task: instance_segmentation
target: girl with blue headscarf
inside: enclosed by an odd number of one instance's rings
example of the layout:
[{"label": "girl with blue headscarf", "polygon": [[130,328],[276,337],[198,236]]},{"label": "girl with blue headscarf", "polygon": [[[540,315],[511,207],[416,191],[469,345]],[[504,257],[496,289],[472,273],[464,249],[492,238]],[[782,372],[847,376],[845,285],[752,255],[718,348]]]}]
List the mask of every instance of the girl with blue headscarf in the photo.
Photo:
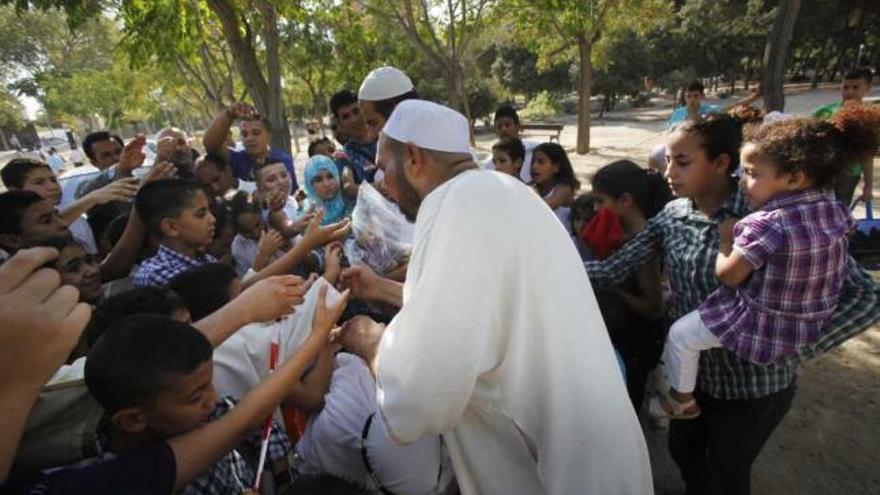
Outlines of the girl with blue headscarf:
[{"label": "girl with blue headscarf", "polygon": [[305,183],[304,187],[309,200],[314,205],[325,212],[322,225],[333,223],[337,222],[350,215],[354,207],[354,201],[346,199],[343,193],[339,172],[336,164],[329,158],[323,155],[315,155],[307,161],[304,172]]}]

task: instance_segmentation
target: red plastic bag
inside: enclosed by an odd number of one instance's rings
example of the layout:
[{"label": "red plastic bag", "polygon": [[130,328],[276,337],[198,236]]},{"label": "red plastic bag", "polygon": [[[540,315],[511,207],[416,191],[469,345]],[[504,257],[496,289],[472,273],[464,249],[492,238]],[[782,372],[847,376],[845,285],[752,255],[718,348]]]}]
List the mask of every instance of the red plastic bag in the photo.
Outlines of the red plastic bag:
[{"label": "red plastic bag", "polygon": [[598,260],[603,260],[623,244],[624,238],[622,227],[618,218],[613,211],[607,208],[600,208],[592,219],[582,227],[579,236]]}]

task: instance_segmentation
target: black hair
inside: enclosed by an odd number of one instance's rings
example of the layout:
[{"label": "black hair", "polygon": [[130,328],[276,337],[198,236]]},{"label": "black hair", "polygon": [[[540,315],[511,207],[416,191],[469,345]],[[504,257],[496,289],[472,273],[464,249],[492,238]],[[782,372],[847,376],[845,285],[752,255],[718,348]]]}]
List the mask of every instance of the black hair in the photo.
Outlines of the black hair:
[{"label": "black hair", "polygon": [[357,95],[352,91],[348,89],[343,89],[332,95],[329,104],[330,108],[333,115],[338,117],[338,110],[349,105],[358,103]]},{"label": "black hair", "polygon": [[873,82],[873,73],[871,69],[866,67],[856,68],[847,71],[844,76],[844,80],[849,80],[862,79],[869,85]]},{"label": "black hair", "polygon": [[316,154],[316,150],[319,145],[323,143],[328,143],[332,144],[332,141],[327,137],[321,137],[316,139],[309,143],[308,149],[307,151],[309,159]]},{"label": "black hair", "polygon": [[207,338],[189,324],[175,321],[167,316],[151,314],[129,316],[110,325],[89,351],[85,367],[85,382],[91,394],[107,413],[112,414],[126,407],[152,406],[160,394],[179,376],[191,374],[212,358],[212,348]]},{"label": "black hair", "polygon": [[255,113],[250,117],[241,119],[241,122],[250,121],[258,121],[262,123],[268,133],[272,133],[272,128],[269,121],[267,117],[259,113]]},{"label": "black hair", "polygon": [[135,207],[138,214],[146,225],[152,232],[161,235],[160,225],[162,220],[168,218],[178,218],[182,211],[190,205],[192,200],[201,191],[210,199],[211,195],[206,192],[202,184],[194,180],[172,179],[164,179],[151,182],[141,187],[135,198]]},{"label": "black hair", "polygon": [[648,219],[659,213],[672,198],[672,193],[665,179],[658,172],[642,168],[630,160],[620,160],[611,163],[599,169],[592,179],[592,185],[593,191],[605,194],[617,199],[627,192],[631,195],[642,214]]},{"label": "black hair", "polygon": [[548,157],[552,163],[556,164],[559,168],[556,178],[557,184],[564,184],[569,186],[576,190],[580,189],[580,182],[576,177],[571,163],[563,147],[557,143],[547,142],[542,143],[535,147],[532,153],[533,159],[536,153],[542,153]]},{"label": "black hair", "polygon": [[229,165],[225,159],[219,154],[215,152],[209,152],[204,155],[198,158],[198,163],[211,163],[216,167],[218,171],[223,171],[227,169]]},{"label": "black hair", "polygon": [[238,228],[238,217],[243,214],[248,213],[259,215],[262,213],[262,209],[259,203],[254,196],[244,191],[238,191],[231,197],[229,201],[231,208],[232,220],[237,230]]},{"label": "black hair", "polygon": [[719,113],[709,113],[706,117],[698,121],[687,121],[676,128],[677,132],[694,135],[700,140],[701,146],[710,160],[714,160],[723,154],[728,155],[730,160],[728,170],[731,174],[739,168],[740,160],[739,152],[743,139],[742,125],[735,119],[727,114]]},{"label": "black hair", "polygon": [[688,84],[685,88],[685,92],[699,92],[704,95],[705,90],[704,86],[702,82],[698,80],[694,80]]},{"label": "black hair", "polygon": [[493,122],[497,122],[498,119],[505,117],[511,118],[517,126],[520,124],[520,120],[518,114],[516,110],[513,106],[509,104],[505,104],[497,108],[494,114]]},{"label": "black hair", "polygon": [[124,146],[123,140],[118,135],[112,134],[106,131],[99,131],[88,134],[82,142],[82,146],[83,150],[90,160],[94,161],[95,159],[94,152],[92,148],[93,144],[97,142],[112,140],[116,141],[120,146]]},{"label": "black hair", "polygon": [[109,243],[112,245],[116,245],[119,241],[121,239],[130,217],[130,212],[124,212],[113,218],[107,225],[104,231],[104,235]]},{"label": "black hair", "polygon": [[595,215],[596,201],[597,203],[596,197],[589,193],[584,193],[574,199],[570,207],[571,212],[570,217],[572,232],[579,234],[575,224],[580,221],[587,222]]},{"label": "black hair", "polygon": [[104,333],[106,329],[118,321],[135,314],[153,314],[172,317],[176,311],[187,308],[185,301],[172,291],[163,287],[139,287],[112,296],[100,302],[96,307],[84,331],[87,346],[91,347]]},{"label": "black hair", "polygon": [[0,234],[7,234],[20,235],[22,231],[22,223],[26,210],[44,199],[36,193],[31,191],[21,190],[11,190],[0,194],[0,230]]},{"label": "black hair", "polygon": [[367,490],[365,486],[328,474],[305,474],[296,477],[292,484],[280,492],[280,495],[369,495],[374,492]]},{"label": "black hair", "polygon": [[38,169],[47,169],[51,171],[51,167],[42,161],[30,158],[16,158],[9,161],[0,171],[0,177],[7,188],[12,189],[19,189],[23,188],[28,175],[32,171]]},{"label": "black hair", "polygon": [[398,104],[403,101],[413,99],[419,99],[419,95],[415,89],[412,90],[397,96],[383,100],[375,101],[371,102],[375,108],[376,112],[380,114],[387,120],[389,119],[391,114]]},{"label": "black hair", "polygon": [[525,148],[521,140],[517,138],[502,138],[492,145],[492,150],[498,150],[506,153],[514,162],[517,158],[524,162],[525,154]]},{"label": "black hair", "polygon": [[233,280],[238,278],[234,268],[224,263],[210,263],[183,272],[173,278],[168,282],[167,287],[181,297],[185,302],[193,321],[197,321],[216,311],[230,301],[229,287]]},{"label": "black hair", "polygon": [[213,239],[217,239],[222,233],[225,228],[232,223],[232,214],[230,205],[224,200],[211,198],[209,201],[211,214],[215,217],[214,234]]}]

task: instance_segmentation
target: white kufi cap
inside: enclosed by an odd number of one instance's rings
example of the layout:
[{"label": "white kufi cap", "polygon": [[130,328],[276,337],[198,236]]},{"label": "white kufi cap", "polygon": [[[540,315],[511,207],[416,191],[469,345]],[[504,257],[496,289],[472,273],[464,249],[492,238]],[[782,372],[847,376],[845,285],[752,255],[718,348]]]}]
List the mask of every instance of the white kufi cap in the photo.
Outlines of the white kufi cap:
[{"label": "white kufi cap", "polygon": [[391,138],[403,143],[411,142],[420,148],[437,151],[470,154],[470,135],[468,121],[462,114],[448,107],[424,100],[406,100],[399,103],[394,110],[383,128],[382,133]]},{"label": "white kufi cap", "polygon": [[385,66],[373,70],[367,75],[359,89],[358,98],[365,101],[382,101],[402,95],[415,89],[409,77],[403,72],[395,67]]}]

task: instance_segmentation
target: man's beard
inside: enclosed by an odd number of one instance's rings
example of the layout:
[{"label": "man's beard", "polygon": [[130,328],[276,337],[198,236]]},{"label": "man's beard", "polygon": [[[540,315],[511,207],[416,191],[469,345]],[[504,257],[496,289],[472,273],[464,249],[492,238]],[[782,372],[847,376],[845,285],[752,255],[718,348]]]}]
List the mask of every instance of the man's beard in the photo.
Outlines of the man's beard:
[{"label": "man's beard", "polygon": [[407,220],[413,223],[415,222],[422,199],[418,193],[405,176],[402,167],[398,167],[395,173],[398,184],[399,197],[396,202],[398,207]]}]

